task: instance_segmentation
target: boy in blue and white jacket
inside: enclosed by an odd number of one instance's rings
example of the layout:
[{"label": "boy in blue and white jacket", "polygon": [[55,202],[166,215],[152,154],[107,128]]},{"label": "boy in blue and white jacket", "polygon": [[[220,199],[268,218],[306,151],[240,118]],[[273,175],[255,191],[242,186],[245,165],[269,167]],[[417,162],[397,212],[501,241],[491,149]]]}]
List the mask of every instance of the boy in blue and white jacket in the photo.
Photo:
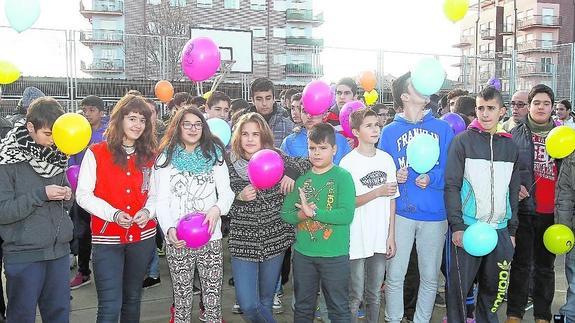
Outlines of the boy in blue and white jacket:
[{"label": "boy in blue and white jacket", "polygon": [[[518,226],[517,211],[520,182],[518,166],[518,149],[509,134],[498,128],[498,121],[505,112],[501,95],[494,87],[487,87],[477,95],[475,110],[478,118],[472,122],[467,130],[455,137],[449,151],[447,165],[449,170],[445,177],[445,200],[450,228],[453,233],[452,240],[448,245],[449,250],[447,292],[447,322],[465,322],[466,316],[464,295],[468,294],[476,277],[479,285],[477,299],[476,322],[498,322],[497,311],[505,296],[510,266],[514,251],[514,236]],[[464,230],[470,225],[478,222],[486,223],[496,229],[498,237],[497,245],[493,251],[484,256],[478,257],[470,255],[464,247],[462,239]]]},{"label": "boy in blue and white jacket", "polygon": [[[416,92],[411,83],[410,73],[406,73],[392,83],[392,93],[395,106],[402,109],[404,113],[396,115],[395,120],[382,130],[378,147],[392,156],[398,169],[396,178],[399,185],[400,196],[396,200],[396,256],[389,261],[385,291],[386,312],[390,322],[399,323],[403,317],[403,285],[414,240],[416,241],[420,275],[420,283],[414,321],[419,322],[430,322],[433,310],[437,288],[445,236],[447,229],[446,213],[443,201],[444,174],[448,148],[454,135],[452,130],[446,122],[434,118],[430,110],[424,110],[429,99]],[[426,174],[418,174],[412,169],[408,169],[406,153],[408,144],[412,138],[421,133],[427,133],[438,139],[440,150],[439,162]]]}]

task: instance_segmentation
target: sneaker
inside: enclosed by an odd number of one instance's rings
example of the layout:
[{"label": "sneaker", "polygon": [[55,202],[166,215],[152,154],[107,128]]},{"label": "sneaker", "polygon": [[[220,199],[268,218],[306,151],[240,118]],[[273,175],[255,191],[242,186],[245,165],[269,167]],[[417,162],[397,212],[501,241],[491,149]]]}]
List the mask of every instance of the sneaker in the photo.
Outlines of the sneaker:
[{"label": "sneaker", "polygon": [[228,281],[228,285],[230,286],[234,286],[235,285],[233,276],[232,279],[231,277]]},{"label": "sneaker", "polygon": [[444,316],[442,322],[443,323],[447,323],[447,318],[448,317]]},{"label": "sneaker", "polygon": [[476,323],[476,320],[473,318],[467,318],[466,321],[466,323]]},{"label": "sneaker", "polygon": [[436,307],[445,308],[446,306],[446,304],[444,299],[439,293],[437,294],[436,295],[435,301],[435,305]]},{"label": "sneaker", "polygon": [[170,307],[170,318],[169,323],[174,323],[175,321],[175,308],[173,303]]},{"label": "sneaker", "polygon": [[282,298],[284,295],[283,290],[281,291],[277,293],[276,292],[277,297]]},{"label": "sneaker", "polygon": [[200,295],[201,293],[201,289],[195,286],[193,286],[193,295]]},{"label": "sneaker", "polygon": [[70,290],[74,290],[86,285],[91,284],[91,276],[89,275],[85,276],[78,272],[75,277],[71,280],[70,285]]},{"label": "sneaker", "polygon": [[358,319],[362,319],[365,318],[366,314],[365,316],[365,311],[361,309],[360,308],[357,312],[357,317]]},{"label": "sneaker", "polygon": [[279,314],[283,313],[283,307],[281,299],[279,298],[277,294],[275,294],[274,297],[273,304],[272,309],[273,307],[274,314]]},{"label": "sneaker", "polygon": [[205,310],[200,309],[200,312],[198,318],[200,321],[205,322],[207,321],[205,313]]},{"label": "sneaker", "polygon": [[143,284],[143,289],[146,289],[159,286],[161,281],[160,278],[147,277],[144,281]]},{"label": "sneaker", "polygon": [[317,320],[322,320],[320,309],[319,304],[316,308],[316,309],[314,313],[314,318]]},{"label": "sneaker", "polygon": [[238,301],[236,301],[233,306],[232,309],[232,313],[237,314],[243,314],[243,313],[240,308],[239,304],[236,302]]},{"label": "sneaker", "polygon": [[165,257],[166,254],[165,249],[165,245],[163,245],[162,248],[157,248],[157,253],[159,257]]},{"label": "sneaker", "polygon": [[533,306],[533,301],[532,297],[528,297],[527,303],[525,307],[525,311],[527,311],[533,308],[534,304]]}]

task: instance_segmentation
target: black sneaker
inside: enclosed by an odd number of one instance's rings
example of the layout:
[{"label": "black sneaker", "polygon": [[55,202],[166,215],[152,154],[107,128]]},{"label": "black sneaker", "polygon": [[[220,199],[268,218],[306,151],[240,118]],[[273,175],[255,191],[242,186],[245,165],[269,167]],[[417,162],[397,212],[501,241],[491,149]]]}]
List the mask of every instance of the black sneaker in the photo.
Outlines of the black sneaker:
[{"label": "black sneaker", "polygon": [[193,286],[193,295],[200,295],[201,293],[201,292],[200,288],[199,288],[195,286]]},{"label": "black sneaker", "polygon": [[159,286],[161,281],[159,277],[157,278],[148,277],[144,280],[143,284],[143,288],[146,289],[154,287]]},{"label": "black sneaker", "polygon": [[228,284],[229,286],[233,286],[235,285],[233,276],[232,278],[229,279]]},{"label": "black sneaker", "polygon": [[446,304],[444,298],[438,293],[437,292],[435,300],[435,304],[433,304],[437,307],[444,308],[446,307]]}]

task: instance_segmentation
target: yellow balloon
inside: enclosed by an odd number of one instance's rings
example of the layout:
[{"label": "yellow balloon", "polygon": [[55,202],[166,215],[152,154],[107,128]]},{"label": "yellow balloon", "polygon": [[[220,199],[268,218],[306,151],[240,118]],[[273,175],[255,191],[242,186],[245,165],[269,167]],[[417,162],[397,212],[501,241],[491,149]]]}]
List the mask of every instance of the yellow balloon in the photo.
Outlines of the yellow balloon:
[{"label": "yellow balloon", "polygon": [[551,130],[548,135],[545,141],[546,148],[549,155],[554,158],[559,159],[564,158],[571,154],[575,149],[575,130],[568,126],[558,126]]},{"label": "yellow balloon", "polygon": [[89,143],[91,137],[92,131],[91,127],[87,119],[82,115],[75,113],[66,113],[58,118],[53,125],[52,132],[54,142],[58,149],[67,155],[77,154],[86,148]]},{"label": "yellow balloon", "polygon": [[468,10],[469,6],[469,0],[445,0],[443,9],[447,18],[453,22],[456,22],[464,18]]},{"label": "yellow balloon", "polygon": [[562,224],[554,224],[549,227],[544,233],[543,239],[544,245],[551,253],[558,255],[565,254],[569,252],[573,247],[574,241],[575,239],[573,231],[568,227]]},{"label": "yellow balloon", "polygon": [[15,82],[21,75],[21,73],[17,67],[13,64],[9,62],[4,60],[0,60],[0,84],[5,85]]},{"label": "yellow balloon", "polygon": [[212,91],[209,91],[205,93],[201,96],[205,99],[208,100],[212,94]]},{"label": "yellow balloon", "polygon": [[364,96],[366,104],[368,105],[372,105],[377,102],[377,100],[379,96],[376,90],[375,89],[368,92],[364,92]]}]

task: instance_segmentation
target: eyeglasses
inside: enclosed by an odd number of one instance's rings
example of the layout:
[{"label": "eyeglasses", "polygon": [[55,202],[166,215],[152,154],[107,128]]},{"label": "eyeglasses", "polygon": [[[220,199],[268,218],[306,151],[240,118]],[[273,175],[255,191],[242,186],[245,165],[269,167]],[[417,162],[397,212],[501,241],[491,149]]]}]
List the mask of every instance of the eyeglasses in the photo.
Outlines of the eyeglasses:
[{"label": "eyeglasses", "polygon": [[511,107],[515,106],[520,109],[524,107],[525,107],[526,103],[525,103],[521,101],[511,101],[510,104]]},{"label": "eyeglasses", "polygon": [[201,122],[193,123],[186,121],[181,124],[182,128],[187,129],[185,130],[190,130],[194,129],[197,130],[202,130],[203,126],[203,123]]}]

